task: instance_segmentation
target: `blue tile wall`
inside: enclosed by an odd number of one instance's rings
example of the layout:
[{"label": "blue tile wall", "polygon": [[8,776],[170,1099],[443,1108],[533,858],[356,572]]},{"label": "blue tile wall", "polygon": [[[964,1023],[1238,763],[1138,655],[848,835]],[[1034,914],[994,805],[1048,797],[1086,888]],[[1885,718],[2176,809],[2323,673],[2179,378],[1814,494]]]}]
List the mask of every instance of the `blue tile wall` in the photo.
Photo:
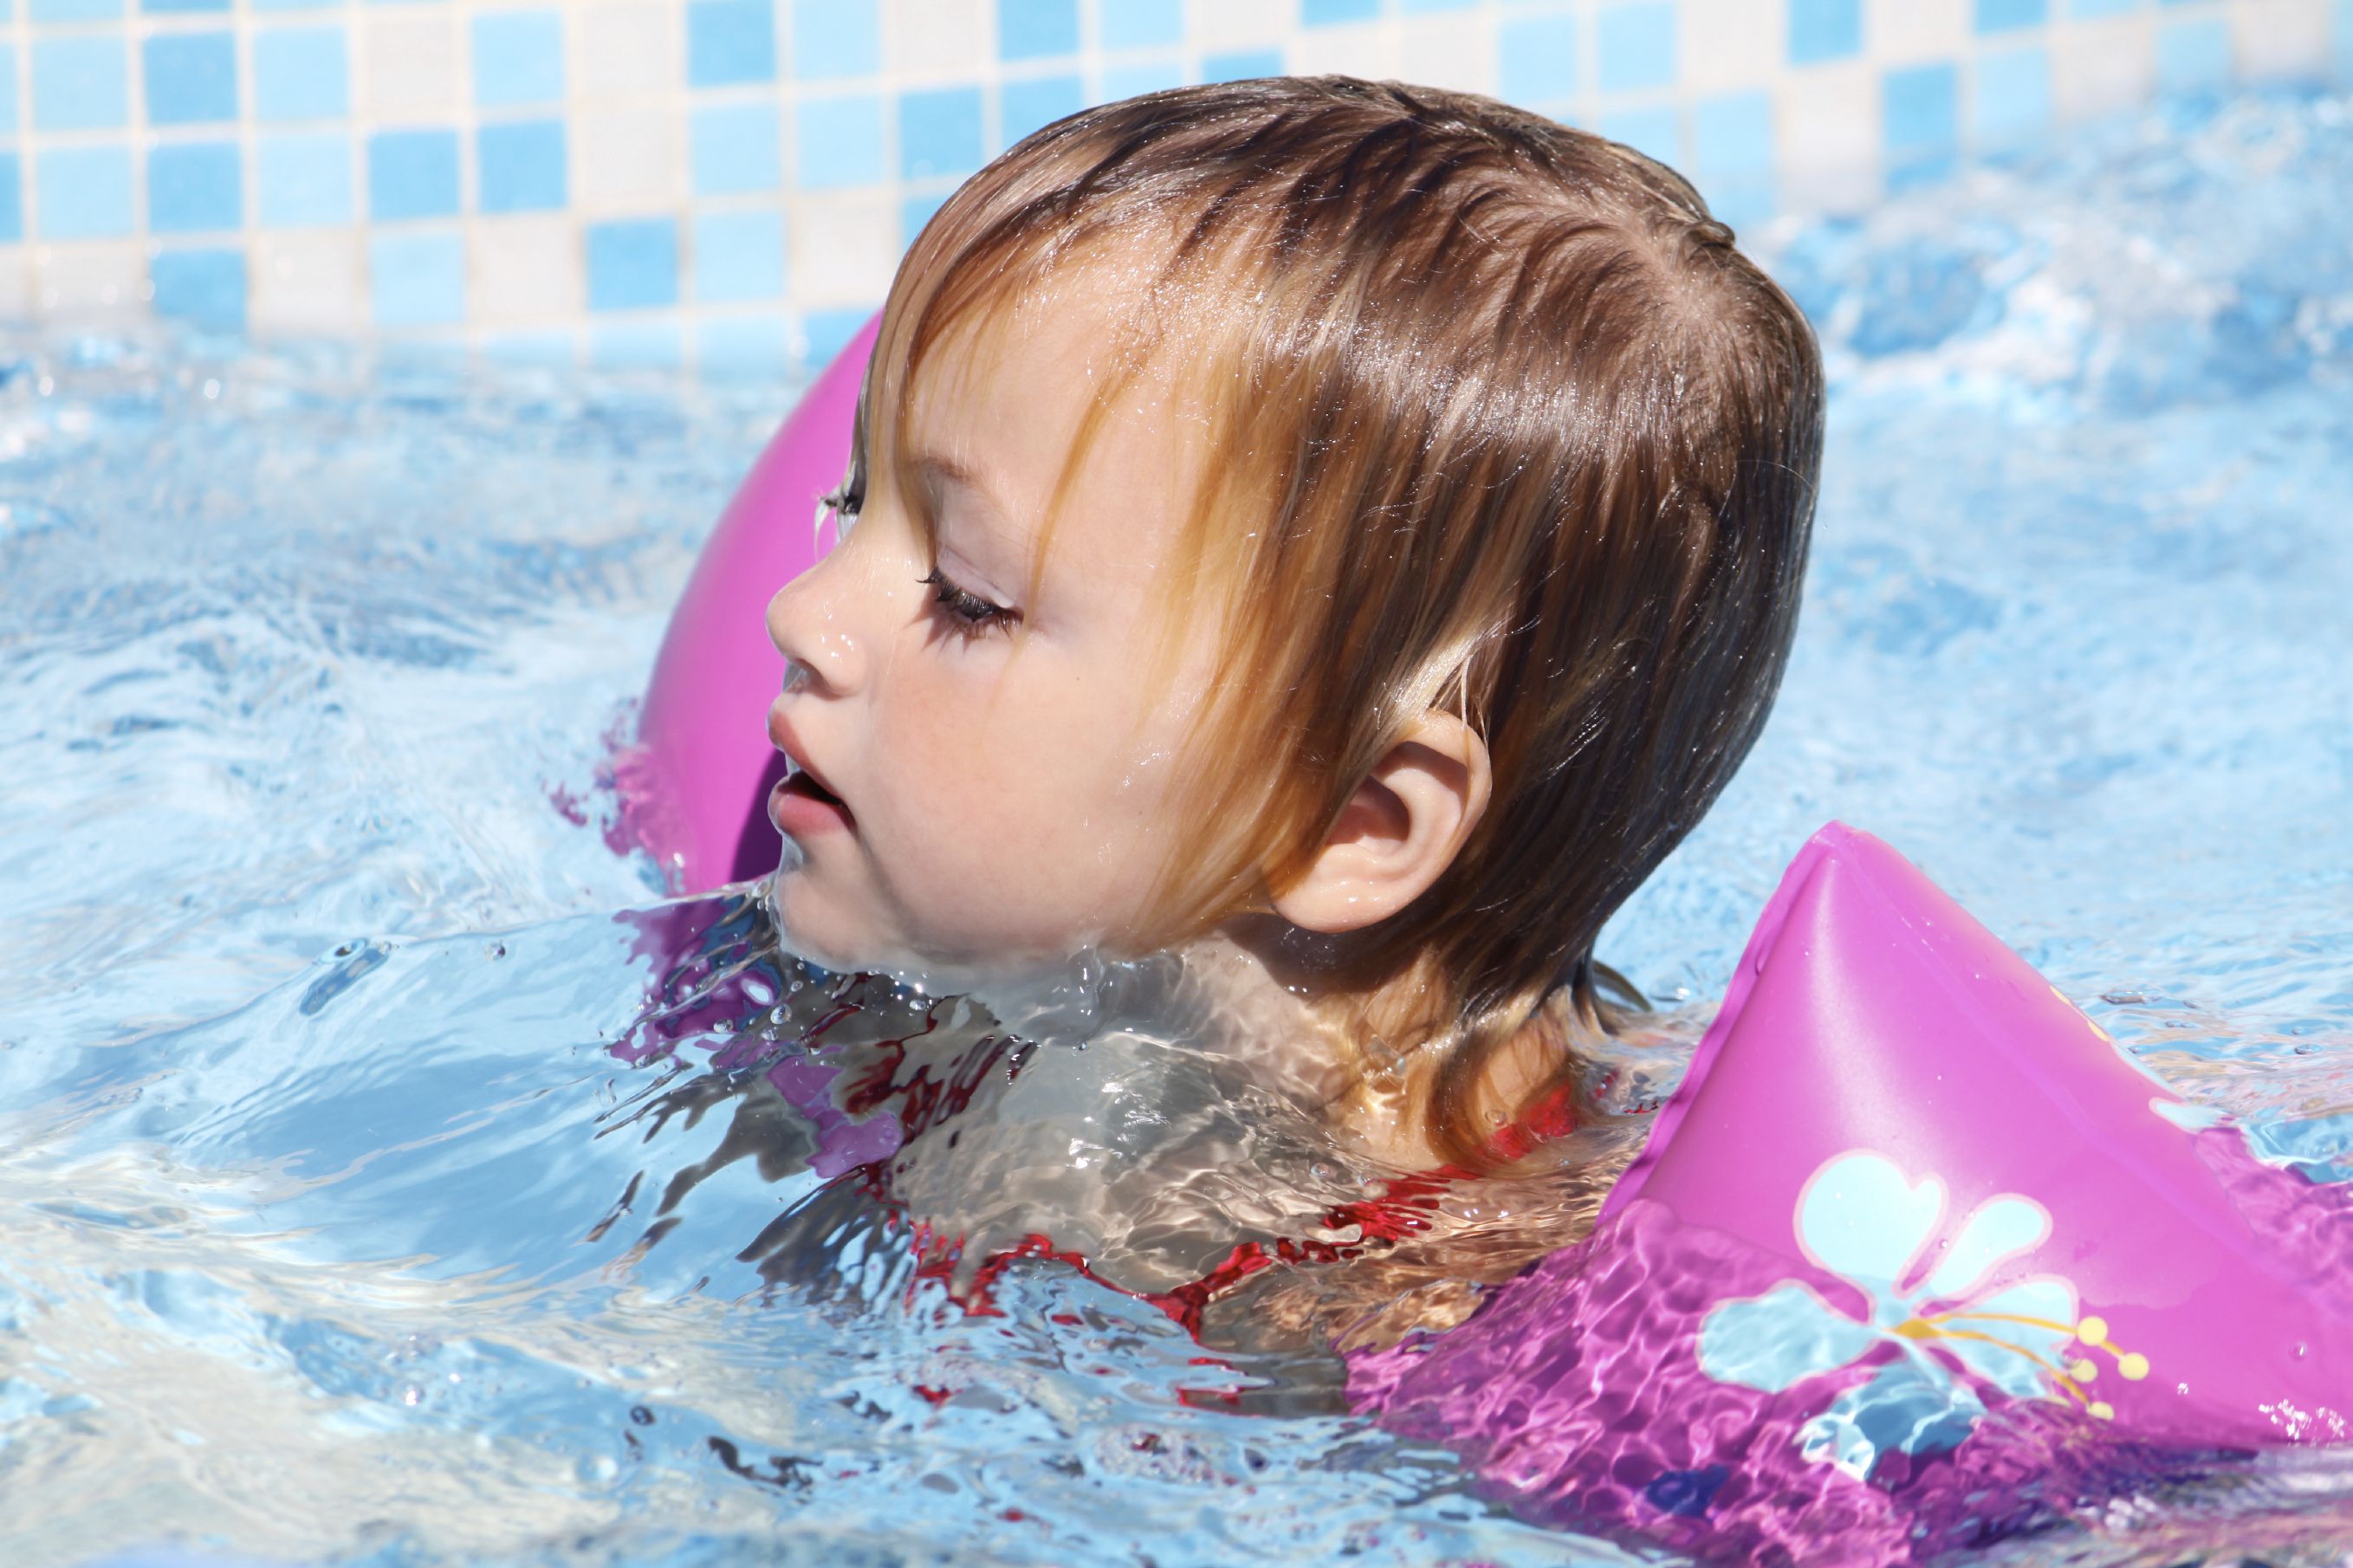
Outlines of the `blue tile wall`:
[{"label": "blue tile wall", "polygon": [[485,13],[473,17],[471,40],[475,104],[485,109],[554,104],[564,99],[564,47],[561,16],[554,10]]},{"label": "blue tile wall", "polygon": [[478,209],[487,215],[562,210],[567,202],[567,142],[563,122],[552,120],[498,122],[481,125],[476,133]]},{"label": "blue tile wall", "polygon": [[157,234],[176,234],[237,230],[244,222],[241,153],[235,142],[168,143],[153,147],[147,156],[148,228]]},{"label": "blue tile wall", "polygon": [[350,96],[345,28],[335,26],[275,27],[256,31],[251,42],[253,117],[259,121],[270,122],[341,118],[349,112]]},{"label": "blue tile wall", "polygon": [[350,224],[354,216],[353,145],[351,136],[342,132],[264,134],[256,141],[257,219],[263,227],[288,228]]},{"label": "blue tile wall", "polygon": [[148,123],[158,126],[235,121],[237,113],[236,45],[233,35],[224,32],[153,35],[143,41],[142,57],[145,103]]},{"label": "blue tile wall", "polygon": [[884,293],[895,258],[964,176],[1025,134],[1090,104],[1198,81],[1340,68],[1482,90],[1607,134],[1677,164],[1736,228],[1815,210],[1852,210],[1983,157],[2036,157],[2063,143],[2072,117],[2137,78],[2156,95],[2211,95],[2263,76],[2353,85],[2353,0],[0,0],[0,310],[88,309],[118,299],[208,328],[391,334],[470,344],[508,357],[776,375],[844,342]]}]

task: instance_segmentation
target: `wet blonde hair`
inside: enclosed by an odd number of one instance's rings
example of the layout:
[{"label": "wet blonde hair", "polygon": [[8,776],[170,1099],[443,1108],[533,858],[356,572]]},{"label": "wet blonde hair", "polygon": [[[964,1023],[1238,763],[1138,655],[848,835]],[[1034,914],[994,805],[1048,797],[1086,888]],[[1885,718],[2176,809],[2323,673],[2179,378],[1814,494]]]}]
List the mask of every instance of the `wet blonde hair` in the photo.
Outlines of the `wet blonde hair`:
[{"label": "wet blonde hair", "polygon": [[[1086,110],[1031,134],[964,184],[935,215],[901,265],[865,390],[845,506],[862,499],[871,433],[904,419],[923,361],[956,329],[1001,313],[1057,263],[1149,237],[1136,321],[1164,321],[1211,300],[1208,456],[1165,598],[1178,613],[1223,616],[1225,668],[1194,753],[1269,764],[1192,770],[1198,837],[1171,853],[1160,889],[1171,941],[1254,907],[1308,868],[1350,797],[1410,725],[1435,707],[1458,712],[1485,742],[1493,777],[1489,806],[1444,874],[1407,910],[1352,939],[1352,967],[1366,977],[1419,973],[1433,998],[1415,1054],[1414,1096],[1430,1145],[1456,1163],[1481,1165],[1490,1152],[1482,1087],[1557,991],[1598,1024],[1593,943],[1603,923],[1704,813],[1756,739],[1779,681],[1794,626],[1821,444],[1821,369],[1808,323],[1678,174],[1632,150],[1477,96],[1330,76],[1180,88]],[[1556,1028],[1544,1035],[1556,1083],[1577,1065]]]}]

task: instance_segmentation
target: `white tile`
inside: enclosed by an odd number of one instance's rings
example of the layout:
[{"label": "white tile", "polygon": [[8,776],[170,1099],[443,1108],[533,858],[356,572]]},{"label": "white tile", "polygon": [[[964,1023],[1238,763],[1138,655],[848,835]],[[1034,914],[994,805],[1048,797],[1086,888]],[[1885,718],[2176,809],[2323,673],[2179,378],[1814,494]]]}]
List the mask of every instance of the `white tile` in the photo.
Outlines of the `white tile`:
[{"label": "white tile", "polygon": [[892,73],[926,78],[945,74],[968,75],[985,68],[990,57],[991,41],[988,14],[980,0],[889,0],[884,16],[885,67]]},{"label": "white tile", "polygon": [[51,317],[121,316],[143,311],[148,298],[147,262],[138,242],[95,242],[41,246],[35,252],[35,306],[42,315]]},{"label": "white tile", "polygon": [[681,6],[656,4],[579,5],[566,16],[572,52],[569,92],[575,100],[676,93],[684,80],[682,35],[685,23]]},{"label": "white tile", "polygon": [[787,222],[793,305],[803,310],[874,304],[886,295],[899,258],[899,221],[895,205],[889,197],[860,193],[852,195],[803,195],[792,202]]},{"label": "white tile", "polygon": [[1261,47],[1283,42],[1292,32],[1293,7],[1268,0],[1192,0],[1188,39],[1195,48],[1206,52]]},{"label": "white tile", "polygon": [[1866,55],[1881,65],[1900,65],[1955,58],[1967,50],[1971,38],[1969,0],[1867,0],[1863,21],[1863,45]]},{"label": "white tile", "polygon": [[378,124],[445,115],[466,100],[459,85],[459,30],[453,12],[435,7],[417,11],[365,17],[360,45],[361,110]]},{"label": "white tile", "polygon": [[22,319],[33,314],[37,290],[34,260],[22,247],[13,247],[0,252],[0,315],[12,319]]},{"label": "white tile", "polygon": [[1766,85],[1780,74],[1787,46],[1783,5],[1750,0],[1684,0],[1679,10],[1679,84],[1692,93],[1710,93]]},{"label": "white tile", "polygon": [[1400,26],[1400,76],[1413,82],[1492,95],[1497,90],[1494,31],[1490,18],[1482,12],[1467,11],[1406,19]]},{"label": "white tile", "polygon": [[681,118],[668,106],[609,110],[580,114],[574,119],[570,148],[574,205],[583,211],[605,213],[680,204],[685,197],[687,185]]},{"label": "white tile", "polygon": [[2154,85],[2153,46],[2148,26],[2145,18],[2119,17],[2069,28],[2056,38],[2052,50],[2053,102],[2058,114],[2066,119],[2088,118],[2139,105],[2148,99]]},{"label": "white tile", "polygon": [[364,324],[364,263],[358,235],[342,230],[265,235],[255,245],[249,266],[248,320],[255,331],[339,332]]},{"label": "white tile", "polygon": [[1780,173],[1785,184],[1795,187],[1804,181],[1820,191],[1851,192],[1862,187],[1856,183],[1858,174],[1868,174],[1867,184],[1875,191],[1882,148],[1880,85],[1878,68],[1864,61],[1812,67],[1802,82],[1786,83],[1776,96],[1775,116]]},{"label": "white tile", "polygon": [[1418,69],[1399,59],[1399,37],[1396,28],[1378,22],[1299,28],[1287,40],[1285,66],[1295,74],[1340,73],[1371,79],[1401,79],[1417,81],[1425,79]]},{"label": "white tile", "polygon": [[2229,16],[2234,53],[2242,80],[2318,79],[2327,75],[2331,62],[2331,16],[2327,0],[2235,0]]},{"label": "white tile", "polygon": [[556,323],[579,315],[585,308],[585,254],[577,223],[561,214],[488,217],[474,220],[468,234],[470,319],[495,326]]}]

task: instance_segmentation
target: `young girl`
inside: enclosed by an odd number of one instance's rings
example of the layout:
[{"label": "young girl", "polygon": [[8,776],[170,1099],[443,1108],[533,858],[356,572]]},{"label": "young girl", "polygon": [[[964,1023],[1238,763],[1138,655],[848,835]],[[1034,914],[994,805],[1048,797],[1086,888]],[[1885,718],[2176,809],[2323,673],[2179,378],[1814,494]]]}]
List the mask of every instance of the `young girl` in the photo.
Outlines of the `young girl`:
[{"label": "young girl", "polygon": [[1573,1079],[1575,1032],[1599,1024],[1592,944],[1603,922],[1703,815],[1760,731],[1789,649],[1820,458],[1821,372],[1806,321],[1676,174],[1631,150],[1471,95],[1330,78],[1178,89],[1085,111],[1029,137],[956,191],[910,249],[887,301],[832,553],[775,596],[769,627],[789,667],[769,728],[793,766],[771,809],[789,844],[772,899],[789,942],[833,969],[897,968],[965,986],[1095,947],[1116,956],[1178,947],[1260,1030],[1269,1059],[1325,1090],[1335,1128],[1398,1164],[1491,1164],[1499,1135]]},{"label": "young girl", "polygon": [[[955,192],[909,251],[886,304],[830,555],[775,595],[768,625],[788,667],[769,733],[792,765],[769,807],[787,843],[771,903],[789,945],[828,969],[914,974],[926,991],[1000,995],[1085,953],[1176,955],[1198,1021],[1227,1064],[1374,1169],[1492,1173],[1587,1121],[1581,1047],[1605,1026],[1592,947],[1603,922],[1704,814],[1758,733],[1789,649],[1819,462],[1822,378],[1806,321],[1675,174],[1629,149],[1473,96],[1328,78],[1204,85],[1092,109],[1031,135]],[[1330,1222],[1345,1242],[1399,1221],[1343,1205]]]}]

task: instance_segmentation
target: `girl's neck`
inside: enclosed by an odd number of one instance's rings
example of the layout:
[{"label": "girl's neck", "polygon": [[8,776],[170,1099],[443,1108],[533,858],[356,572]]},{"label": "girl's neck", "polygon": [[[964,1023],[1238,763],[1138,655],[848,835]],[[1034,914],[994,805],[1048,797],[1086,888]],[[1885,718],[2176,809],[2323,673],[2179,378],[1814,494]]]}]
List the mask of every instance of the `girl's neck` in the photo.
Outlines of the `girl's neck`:
[{"label": "girl's neck", "polygon": [[[1180,947],[1188,987],[1196,989],[1226,1048],[1261,1086],[1321,1110],[1339,1138],[1382,1164],[1402,1171],[1427,1169],[1444,1163],[1424,1132],[1421,1112],[1436,1051],[1412,1047],[1443,1028],[1433,1005],[1445,992],[1421,964],[1373,983],[1335,980],[1349,970],[1339,945],[1268,917],[1250,917],[1230,922]],[[1482,1115],[1500,1129],[1555,1072],[1567,1044],[1567,1019],[1548,1006],[1498,1056],[1481,1088]]]}]

